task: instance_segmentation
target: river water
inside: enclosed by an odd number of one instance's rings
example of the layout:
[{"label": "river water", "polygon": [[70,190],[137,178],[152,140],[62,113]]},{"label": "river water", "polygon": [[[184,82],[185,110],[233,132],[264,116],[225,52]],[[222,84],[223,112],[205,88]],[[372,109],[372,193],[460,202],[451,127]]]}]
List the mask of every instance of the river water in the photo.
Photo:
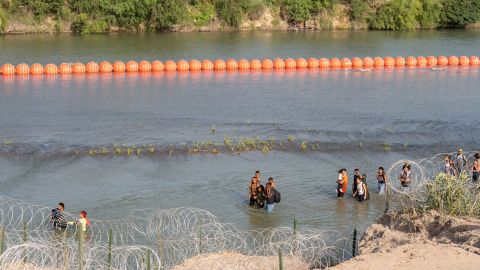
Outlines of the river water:
[{"label": "river water", "polygon": [[[292,226],[294,217],[305,228],[341,230],[367,226],[384,211],[384,198],[376,194],[374,174],[378,166],[388,167],[399,159],[417,159],[462,147],[470,151],[478,148],[480,93],[480,68],[450,68],[446,70],[418,69],[385,69],[362,72],[355,70],[300,70],[296,71],[224,72],[82,75],[47,77],[0,77],[0,194],[52,207],[59,201],[64,201],[69,212],[85,209],[93,219],[122,218],[134,209],[163,209],[184,206],[204,209],[243,229],[256,229],[264,227]],[[55,63],[92,60],[240,58],[289,57],[335,57],[403,55],[476,55],[480,48],[480,31],[395,32],[281,32],[125,34],[77,36],[73,35],[0,35],[0,63]],[[179,147],[202,141],[223,144],[225,136],[237,139],[243,137],[274,138],[287,143],[293,138],[292,147],[265,152],[261,151],[211,154],[178,154],[127,156],[75,154],[71,152],[114,145],[153,145],[160,148]],[[256,169],[262,171],[262,183],[270,176],[275,178],[282,197],[273,214],[247,207],[248,182]],[[370,202],[358,203],[350,197],[337,199],[335,193],[336,172],[344,166],[350,173],[357,167],[367,173],[372,194]],[[300,151],[302,141],[318,146],[315,150]]]}]

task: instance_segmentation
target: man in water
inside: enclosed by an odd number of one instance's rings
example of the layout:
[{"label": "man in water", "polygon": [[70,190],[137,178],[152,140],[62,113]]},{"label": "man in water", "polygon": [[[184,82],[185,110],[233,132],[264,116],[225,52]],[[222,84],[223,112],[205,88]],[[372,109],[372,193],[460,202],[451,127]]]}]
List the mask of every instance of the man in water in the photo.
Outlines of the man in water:
[{"label": "man in water", "polygon": [[467,160],[463,154],[463,149],[459,149],[455,159],[455,166],[457,170],[457,175],[460,176],[464,169],[465,164],[466,166]]},{"label": "man in water", "polygon": [[53,226],[54,230],[62,230],[66,229],[67,225],[66,219],[64,213],[64,203],[60,202],[57,207],[58,208],[52,209],[51,214],[51,219],[53,223]]},{"label": "man in water", "polygon": [[257,180],[258,185],[260,185],[261,184],[260,179],[260,172],[258,169],[255,173],[255,176],[254,176]]}]

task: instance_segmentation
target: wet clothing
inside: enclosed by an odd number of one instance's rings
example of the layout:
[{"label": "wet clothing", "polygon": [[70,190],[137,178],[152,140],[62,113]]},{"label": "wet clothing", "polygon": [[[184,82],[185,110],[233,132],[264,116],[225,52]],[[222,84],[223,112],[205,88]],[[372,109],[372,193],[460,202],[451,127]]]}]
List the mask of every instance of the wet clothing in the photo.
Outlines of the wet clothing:
[{"label": "wet clothing", "polygon": [[480,164],[474,164],[472,172],[472,180],[475,184],[476,183],[479,181],[480,175]]},{"label": "wet clothing", "polygon": [[256,202],[257,208],[264,208],[266,199],[266,194],[263,192],[259,192],[257,195]]},{"label": "wet clothing", "polygon": [[462,154],[457,154],[456,158],[455,159],[455,163],[457,171],[457,172],[461,173],[464,169],[465,164],[466,166],[467,161],[464,155]]},{"label": "wet clothing", "polygon": [[259,185],[257,184],[250,183],[249,192],[250,190],[250,197],[249,204],[250,206],[254,206],[256,202],[257,194],[257,189]]},{"label": "wet clothing", "polygon": [[[86,232],[87,230],[87,225],[89,225],[89,221],[85,218],[81,217],[83,218],[79,218],[76,223],[79,226],[79,228],[82,232]],[[68,222],[69,225],[74,225],[75,223],[73,222]]]},{"label": "wet clothing", "polygon": [[381,174],[377,174],[377,178],[378,188],[379,193],[382,194],[385,192],[385,188],[386,184],[385,174],[379,175]]},{"label": "wet clothing", "polygon": [[56,230],[62,230],[67,228],[67,224],[65,216],[63,212],[56,208],[51,210],[51,216],[53,223],[53,228]]}]

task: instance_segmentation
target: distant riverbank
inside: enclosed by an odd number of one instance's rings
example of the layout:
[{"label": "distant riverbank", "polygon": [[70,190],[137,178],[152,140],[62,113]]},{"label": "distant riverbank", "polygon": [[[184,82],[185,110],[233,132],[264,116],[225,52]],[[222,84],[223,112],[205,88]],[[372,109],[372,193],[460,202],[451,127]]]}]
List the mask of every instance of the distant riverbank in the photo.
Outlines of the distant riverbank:
[{"label": "distant riverbank", "polygon": [[387,30],[405,31],[423,29],[456,28],[470,28],[479,26],[480,14],[480,0],[390,0],[234,0],[138,0],[134,1],[120,0],[113,2],[91,2],[86,0],[68,1],[51,0],[47,1],[29,0],[25,1],[11,0],[0,3],[0,33],[47,33],[64,32],[91,33],[114,32],[203,32],[263,30],[296,31],[301,30]]}]

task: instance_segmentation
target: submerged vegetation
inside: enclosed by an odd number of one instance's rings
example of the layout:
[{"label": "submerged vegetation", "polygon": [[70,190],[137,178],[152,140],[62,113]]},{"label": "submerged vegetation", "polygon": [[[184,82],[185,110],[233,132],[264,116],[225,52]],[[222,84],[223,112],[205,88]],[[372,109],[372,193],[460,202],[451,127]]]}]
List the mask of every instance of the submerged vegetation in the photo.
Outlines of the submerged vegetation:
[{"label": "submerged vegetation", "polygon": [[72,0],[0,0],[0,32],[6,31],[10,24],[36,25],[48,24],[57,31],[71,31],[81,33],[90,33],[115,31],[184,31],[269,28],[268,29],[308,28],[313,29],[363,29],[406,30],[444,28],[462,28],[475,23],[480,20],[480,0],[114,0],[110,1]]}]

